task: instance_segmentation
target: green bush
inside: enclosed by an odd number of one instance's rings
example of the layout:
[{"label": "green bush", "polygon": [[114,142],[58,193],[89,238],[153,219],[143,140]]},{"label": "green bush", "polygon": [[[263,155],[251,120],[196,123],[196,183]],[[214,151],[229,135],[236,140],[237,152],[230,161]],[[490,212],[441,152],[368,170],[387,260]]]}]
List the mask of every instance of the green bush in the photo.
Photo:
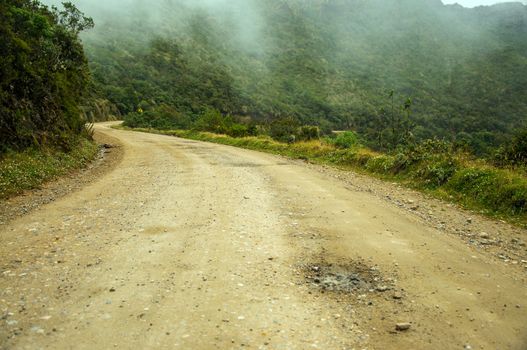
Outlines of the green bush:
[{"label": "green bush", "polygon": [[527,128],[524,128],[513,137],[510,143],[502,147],[497,150],[494,156],[494,163],[498,166],[502,167],[507,166],[517,166],[525,168],[527,165]]},{"label": "green bush", "polygon": [[320,137],[320,131],[319,127],[315,126],[302,126],[297,130],[296,139],[299,141],[303,141],[318,140]]},{"label": "green bush", "polygon": [[257,125],[253,123],[251,123],[248,127],[247,132],[248,136],[258,136],[260,133],[260,131]]},{"label": "green bush", "polygon": [[370,171],[375,173],[384,174],[391,173],[394,166],[395,159],[392,157],[388,155],[381,155],[383,156],[379,156],[371,158],[366,164],[366,169]]},{"label": "green bush", "polygon": [[439,161],[426,163],[421,165],[416,173],[416,180],[420,181],[424,181],[428,187],[436,188],[441,186],[448,182],[455,174],[459,166],[457,162],[452,159],[445,159]]},{"label": "green bush", "polygon": [[234,123],[227,130],[227,134],[230,136],[237,138],[246,137],[244,136],[249,136],[249,128],[245,125]]},{"label": "green bush", "polygon": [[436,158],[439,156],[452,156],[455,152],[453,143],[443,140],[437,139],[428,139],[418,143],[413,143],[397,149],[397,152],[404,153],[407,159],[409,164],[421,161],[428,159]]},{"label": "green bush", "polygon": [[152,128],[161,130],[180,129],[185,129],[191,127],[191,122],[190,118],[174,109],[173,107],[166,105],[161,105],[153,108],[149,108],[145,112],[141,107],[140,111],[130,113],[124,117],[124,125],[133,128]]},{"label": "green bush", "polygon": [[355,147],[360,145],[359,138],[357,134],[355,132],[351,131],[345,131],[347,132],[340,133],[334,138],[327,138],[326,141],[330,144],[334,145],[335,147],[343,149],[347,149]]},{"label": "green bush", "polygon": [[207,108],[198,118],[194,123],[194,127],[196,130],[205,131],[211,132],[219,134],[227,134],[227,130],[229,129],[233,122],[232,117],[228,116],[227,117],[223,116],[219,110],[212,108]]},{"label": "green bush", "polygon": [[472,204],[475,203],[481,207],[487,208],[499,212],[503,212],[515,215],[524,215],[527,211],[527,179],[510,173],[504,170],[473,168],[469,168],[458,171],[445,186],[464,198],[464,200]]},{"label": "green bush", "polygon": [[233,116],[229,115],[224,115],[218,110],[211,108],[202,113],[193,125],[195,130],[212,132],[218,134],[223,134],[231,136],[231,137],[240,138],[248,136],[254,136],[258,134],[258,130],[256,125],[247,125],[237,122]]},{"label": "green bush", "polygon": [[269,131],[269,135],[275,140],[283,142],[293,142],[297,139],[295,135],[297,131],[298,127],[298,121],[293,118],[284,118],[278,119],[273,121],[270,125]]},{"label": "green bush", "polygon": [[123,126],[136,129],[139,128],[146,128],[150,127],[148,122],[142,113],[137,112],[133,112],[126,115],[123,119]]}]

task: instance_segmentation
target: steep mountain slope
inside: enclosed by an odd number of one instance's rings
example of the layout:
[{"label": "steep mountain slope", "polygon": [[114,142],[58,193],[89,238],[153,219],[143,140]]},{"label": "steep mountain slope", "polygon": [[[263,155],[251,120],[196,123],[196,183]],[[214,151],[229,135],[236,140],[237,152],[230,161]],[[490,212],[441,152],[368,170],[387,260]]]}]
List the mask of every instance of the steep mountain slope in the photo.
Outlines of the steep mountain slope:
[{"label": "steep mountain slope", "polygon": [[115,103],[123,114],[140,109],[155,109],[162,106],[192,117],[210,106],[228,114],[249,115],[259,121],[292,116],[305,123],[321,125],[324,129],[353,127],[375,146],[376,137],[385,126],[388,114],[380,111],[392,109],[389,91],[395,91],[395,109],[408,97],[412,98],[412,121],[418,126],[414,131],[417,138],[443,137],[467,143],[480,153],[507,140],[513,130],[524,123],[527,112],[527,6],[515,3],[468,9],[457,6],[445,6],[438,0],[369,1],[359,0],[290,1],[281,0],[218,2],[173,0],[145,8],[142,1],[136,0],[127,7],[128,15],[125,20],[112,15],[107,8],[99,12],[97,29],[83,38],[100,93]]},{"label": "steep mountain slope", "polygon": [[22,0],[9,0],[0,2],[0,157],[9,150],[21,150],[34,146],[50,146],[62,149],[69,149],[82,131],[84,122],[79,116],[80,106],[88,81],[88,67],[82,46],[78,37],[79,32],[92,26],[92,20],[86,17],[73,6],[67,6],[61,10],[50,10],[36,1]]}]

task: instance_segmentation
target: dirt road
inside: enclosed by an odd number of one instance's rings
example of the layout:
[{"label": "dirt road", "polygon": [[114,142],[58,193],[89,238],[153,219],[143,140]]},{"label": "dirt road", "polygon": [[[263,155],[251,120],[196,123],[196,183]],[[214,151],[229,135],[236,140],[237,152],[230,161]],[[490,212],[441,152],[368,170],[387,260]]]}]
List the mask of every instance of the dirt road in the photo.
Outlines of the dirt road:
[{"label": "dirt road", "polygon": [[[125,156],[115,170],[75,192],[0,227],[0,317],[0,346],[5,349],[358,349],[527,349],[527,270],[524,262],[509,263],[497,258],[495,254],[442,231],[424,219],[362,188],[358,177],[355,186],[304,165],[278,157],[239,149],[149,134],[112,130],[102,123],[96,130],[119,139]],[[395,331],[396,323],[410,323],[410,329]]]}]

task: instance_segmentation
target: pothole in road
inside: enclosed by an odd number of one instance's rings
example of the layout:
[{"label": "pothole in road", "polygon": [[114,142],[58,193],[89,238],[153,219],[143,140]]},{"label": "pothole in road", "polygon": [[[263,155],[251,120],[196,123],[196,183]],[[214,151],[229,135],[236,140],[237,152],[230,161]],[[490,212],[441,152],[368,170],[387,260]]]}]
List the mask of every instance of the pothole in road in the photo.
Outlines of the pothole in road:
[{"label": "pothole in road", "polygon": [[389,278],[384,278],[376,267],[371,267],[360,261],[343,264],[334,264],[325,262],[303,266],[304,274],[307,282],[318,289],[325,291],[350,294],[360,294],[368,292],[384,293],[395,289],[395,283],[393,279]]}]

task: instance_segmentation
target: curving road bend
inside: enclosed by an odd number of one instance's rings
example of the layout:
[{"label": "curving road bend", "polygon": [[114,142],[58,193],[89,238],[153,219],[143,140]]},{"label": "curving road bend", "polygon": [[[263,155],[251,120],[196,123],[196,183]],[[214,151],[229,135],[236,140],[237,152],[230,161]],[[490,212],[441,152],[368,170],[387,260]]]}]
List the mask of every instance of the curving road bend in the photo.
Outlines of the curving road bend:
[{"label": "curving road bend", "polygon": [[[520,266],[509,266],[452,236],[442,233],[423,220],[367,192],[345,186],[341,181],[295,162],[267,154],[169,137],[110,129],[111,122],[97,125],[97,132],[119,139],[125,157],[112,172],[74,193],[0,227],[0,349],[396,349],[527,349],[527,292],[526,271]],[[396,323],[410,323],[410,329],[395,331]]]}]

